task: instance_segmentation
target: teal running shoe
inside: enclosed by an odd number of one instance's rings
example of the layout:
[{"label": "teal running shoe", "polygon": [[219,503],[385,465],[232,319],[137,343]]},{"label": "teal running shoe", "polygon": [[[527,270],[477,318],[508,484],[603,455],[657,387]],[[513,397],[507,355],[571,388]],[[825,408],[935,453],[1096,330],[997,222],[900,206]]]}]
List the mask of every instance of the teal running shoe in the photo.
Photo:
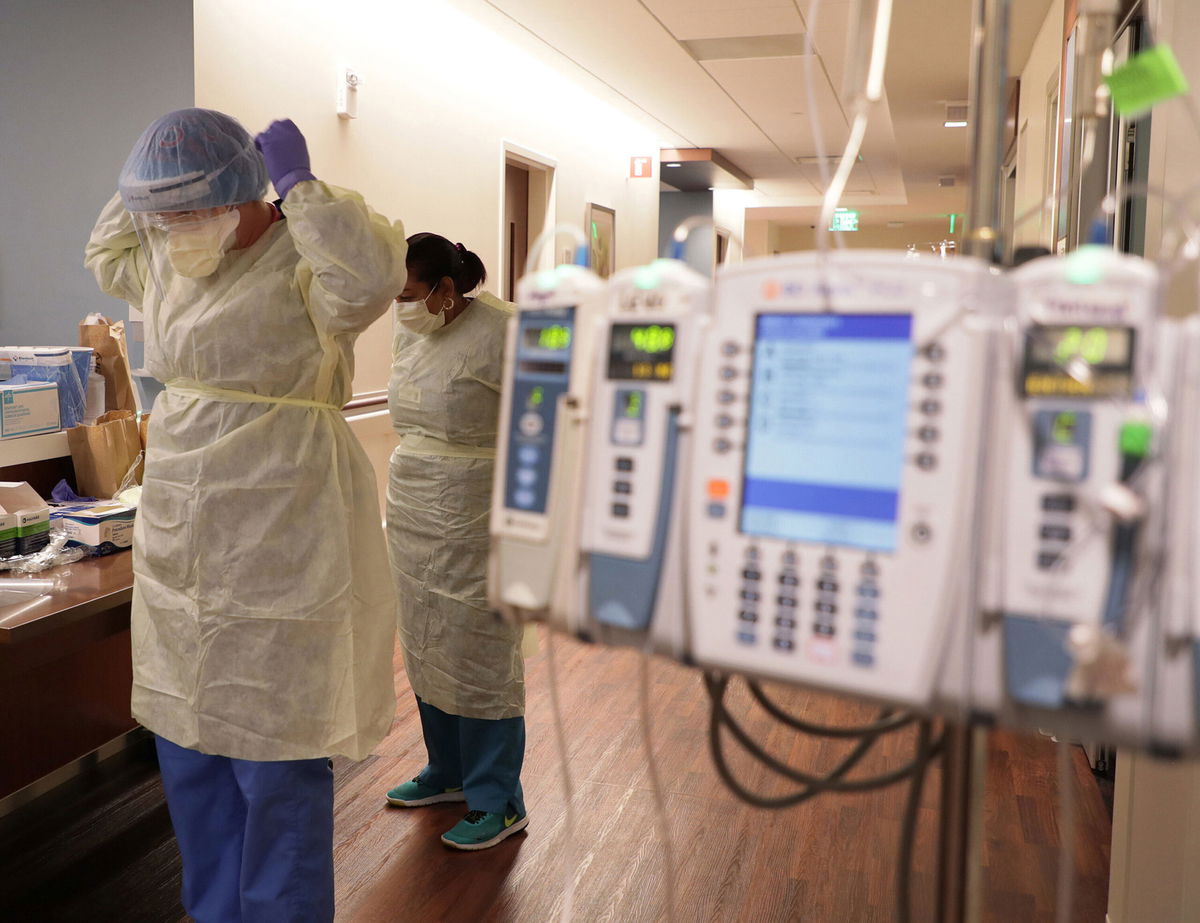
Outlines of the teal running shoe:
[{"label": "teal running shoe", "polygon": [[528,824],[528,817],[526,813],[489,812],[472,810],[448,832],[442,835],[441,840],[445,845],[456,849],[469,851],[486,849],[499,843],[508,837],[526,828]]},{"label": "teal running shoe", "polygon": [[418,776],[387,792],[386,799],[389,804],[401,807],[416,807],[446,802],[463,802],[467,799],[462,788],[437,788],[424,784]]}]

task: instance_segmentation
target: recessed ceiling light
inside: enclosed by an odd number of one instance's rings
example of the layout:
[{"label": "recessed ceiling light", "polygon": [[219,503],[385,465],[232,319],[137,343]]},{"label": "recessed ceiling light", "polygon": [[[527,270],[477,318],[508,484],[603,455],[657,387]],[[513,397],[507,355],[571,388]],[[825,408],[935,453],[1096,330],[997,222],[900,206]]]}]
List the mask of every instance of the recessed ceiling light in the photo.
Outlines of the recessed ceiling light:
[{"label": "recessed ceiling light", "polygon": [[674,168],[679,167],[683,164],[676,162],[672,163],[667,163],[662,166]]},{"label": "recessed ceiling light", "polygon": [[948,102],[945,104],[944,119],[944,126],[948,128],[957,128],[966,127],[968,123],[969,111],[969,107],[967,103],[963,102]]}]

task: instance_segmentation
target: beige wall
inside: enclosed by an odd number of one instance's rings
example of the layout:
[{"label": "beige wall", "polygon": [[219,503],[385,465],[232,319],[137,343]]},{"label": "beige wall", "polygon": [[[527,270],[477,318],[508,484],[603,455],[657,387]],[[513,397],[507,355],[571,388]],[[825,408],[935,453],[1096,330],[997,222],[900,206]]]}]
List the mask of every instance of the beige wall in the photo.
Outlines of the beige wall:
[{"label": "beige wall", "polygon": [[[556,164],[555,220],[581,225],[587,201],[616,209],[617,268],[651,260],[657,255],[658,180],[628,180],[629,156],[655,154],[661,145],[655,131],[443,0],[195,0],[196,105],[228,111],[256,132],[274,118],[292,117],[306,134],[317,177],[360,191],[377,210],[404,223],[407,233],[434,230],[479,252],[499,288],[504,141],[543,155]],[[391,324],[385,318],[360,340],[355,390],[360,393],[386,388]],[[334,112],[337,69],[349,65],[363,76],[356,120],[340,120]]]},{"label": "beige wall", "polygon": [[[1064,10],[1063,0],[1054,0],[1038,34],[1028,60],[1020,76],[1021,84],[1019,101],[1016,212],[1017,223],[1015,241],[1017,246],[1039,244],[1052,248],[1053,213],[1043,207],[1046,195],[1053,192],[1053,146],[1057,128],[1050,118],[1048,90],[1052,86],[1057,87],[1062,53]],[[1051,156],[1047,160],[1048,145]]]},{"label": "beige wall", "polygon": [[[948,235],[949,218],[925,222],[905,222],[902,228],[890,229],[885,226],[862,226],[858,232],[841,232],[840,237],[849,249],[907,250],[909,244],[915,244],[923,254],[932,254],[928,244],[936,244],[945,239],[957,239],[957,235]],[[809,227],[781,226],[777,228],[775,243],[779,252],[792,252],[816,249],[816,230]],[[830,246],[836,246],[835,233],[830,233]]]}]

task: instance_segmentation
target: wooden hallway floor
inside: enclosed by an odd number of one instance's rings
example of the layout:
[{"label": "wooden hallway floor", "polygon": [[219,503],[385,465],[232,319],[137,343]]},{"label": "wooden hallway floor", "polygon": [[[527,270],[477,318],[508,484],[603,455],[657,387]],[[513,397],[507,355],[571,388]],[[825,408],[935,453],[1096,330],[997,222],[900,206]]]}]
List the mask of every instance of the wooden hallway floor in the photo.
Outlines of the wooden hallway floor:
[{"label": "wooden hallway floor", "polygon": [[[543,635],[541,653],[528,662],[528,747],[523,779],[530,820],[529,830],[486,852],[461,854],[442,847],[437,838],[461,817],[461,804],[407,810],[387,807],[382,794],[424,765],[417,712],[397,657],[398,716],[391,735],[361,764],[337,760],[335,852],[339,921],[550,923],[561,914],[568,870],[576,869],[572,919],[582,922],[667,921],[664,861],[639,721],[640,655],[556,639],[556,663],[574,787],[576,847],[569,846]],[[906,786],[868,794],[826,795],[785,811],[765,811],[744,805],[719,782],[707,748],[708,702],[695,671],[655,658],[651,663],[651,707],[657,763],[675,848],[675,920],[831,923],[889,923],[896,919],[894,873]],[[70,792],[0,825],[0,921],[115,920],[132,923],[180,920],[178,862],[156,773],[146,765],[94,790]],[[1060,857],[1054,744],[1044,738],[995,733],[991,737],[984,854],[985,919],[997,923],[1055,923],[1055,877]],[[1074,836],[1075,894],[1073,921],[1088,923],[1105,919],[1110,819],[1099,787],[1077,747],[1072,754],[1079,824]],[[735,683],[728,706],[772,753],[798,767],[825,772],[848,745],[803,737],[778,725]],[[938,773],[934,767],[924,789],[914,867],[914,922],[932,919]],[[861,723],[873,712],[861,704],[781,687],[774,690],[780,703],[815,722]],[[883,739],[854,775],[895,769],[909,760],[915,733],[907,730]],[[782,795],[789,787],[738,753],[732,759],[737,777],[752,790]]]}]

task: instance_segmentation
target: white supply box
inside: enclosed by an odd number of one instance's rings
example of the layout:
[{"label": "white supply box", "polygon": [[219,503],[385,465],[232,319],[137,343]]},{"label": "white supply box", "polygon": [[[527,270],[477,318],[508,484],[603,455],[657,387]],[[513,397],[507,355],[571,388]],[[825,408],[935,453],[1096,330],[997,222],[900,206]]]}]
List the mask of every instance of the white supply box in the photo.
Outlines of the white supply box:
[{"label": "white supply box", "polygon": [[136,509],[117,503],[100,503],[82,508],[73,508],[52,514],[52,519],[60,523],[69,536],[68,544],[83,546],[94,549],[102,555],[132,547]]},{"label": "white supply box", "polygon": [[0,383],[0,438],[10,438],[57,432],[61,427],[61,422],[57,383],[32,382],[25,384]]}]

